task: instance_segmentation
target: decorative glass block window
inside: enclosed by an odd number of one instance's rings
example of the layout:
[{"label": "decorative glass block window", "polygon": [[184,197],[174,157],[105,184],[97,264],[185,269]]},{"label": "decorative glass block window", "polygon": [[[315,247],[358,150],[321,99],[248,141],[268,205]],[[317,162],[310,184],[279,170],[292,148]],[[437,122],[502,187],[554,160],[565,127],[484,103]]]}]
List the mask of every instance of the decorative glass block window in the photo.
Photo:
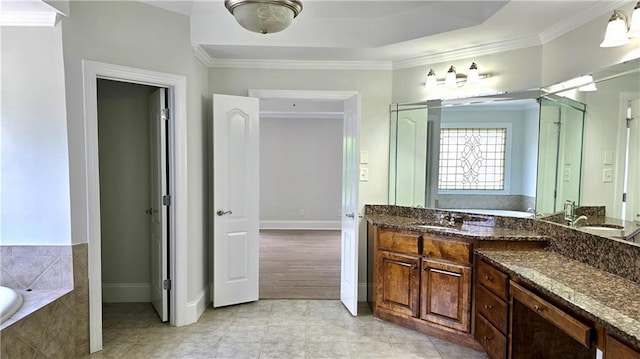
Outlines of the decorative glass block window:
[{"label": "decorative glass block window", "polygon": [[441,128],[438,189],[443,190],[505,190],[505,165],[507,134],[507,128]]}]

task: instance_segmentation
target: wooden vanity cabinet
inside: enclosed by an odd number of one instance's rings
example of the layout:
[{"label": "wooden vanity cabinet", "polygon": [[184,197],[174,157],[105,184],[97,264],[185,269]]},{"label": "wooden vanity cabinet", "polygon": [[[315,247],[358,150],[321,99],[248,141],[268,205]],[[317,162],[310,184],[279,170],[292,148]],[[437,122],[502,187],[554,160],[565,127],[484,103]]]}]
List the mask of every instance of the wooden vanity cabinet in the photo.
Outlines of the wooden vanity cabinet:
[{"label": "wooden vanity cabinet", "polygon": [[606,335],[606,343],[604,359],[640,359],[640,352],[633,348],[618,340],[610,335]]},{"label": "wooden vanity cabinet", "polygon": [[434,328],[456,333],[464,333],[472,341],[470,334],[471,328],[471,312],[472,244],[460,239],[419,232],[411,232],[379,227],[376,231],[374,254],[374,305],[373,309],[374,315],[426,332]]},{"label": "wooden vanity cabinet", "polygon": [[478,256],[475,263],[476,268],[475,283],[476,314],[475,319],[475,330],[474,334],[476,339],[485,349],[490,358],[495,359],[499,358],[501,359],[508,358],[509,311],[509,276],[488,263]]}]

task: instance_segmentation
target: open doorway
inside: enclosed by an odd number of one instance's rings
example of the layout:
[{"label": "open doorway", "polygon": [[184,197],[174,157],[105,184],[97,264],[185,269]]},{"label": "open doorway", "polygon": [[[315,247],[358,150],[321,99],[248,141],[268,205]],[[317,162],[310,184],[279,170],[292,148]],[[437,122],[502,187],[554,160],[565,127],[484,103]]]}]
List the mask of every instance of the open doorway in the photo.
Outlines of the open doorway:
[{"label": "open doorway", "polygon": [[169,193],[167,142],[168,128],[163,109],[167,109],[168,98],[166,88],[104,79],[97,79],[97,96],[101,235],[102,303],[106,305],[120,303],[144,303],[155,308],[161,322],[168,322],[168,292],[163,287],[163,281],[167,279],[168,249],[168,211],[162,200],[164,194]]},{"label": "open doorway", "polygon": [[259,238],[260,268],[260,285],[259,294],[261,299],[340,299],[340,294],[341,214],[343,142],[343,101],[321,101],[278,99],[262,99],[260,103],[260,234]]},{"label": "open doorway", "polygon": [[91,353],[101,350],[103,346],[102,329],[102,257],[100,212],[100,188],[98,122],[97,87],[98,79],[108,79],[130,83],[134,83],[166,88],[168,93],[169,121],[168,127],[169,131],[167,149],[168,161],[171,165],[168,171],[168,177],[171,184],[167,198],[169,218],[169,234],[168,253],[172,253],[168,260],[167,276],[173,280],[170,284],[169,321],[172,325],[178,326],[188,323],[186,294],[187,284],[187,241],[176,241],[176,238],[187,238],[187,175],[185,170],[187,161],[186,150],[186,77],[87,60],[83,60],[84,141],[84,157],[86,161],[86,199],[85,216],[88,247],[89,281],[89,335]]}]

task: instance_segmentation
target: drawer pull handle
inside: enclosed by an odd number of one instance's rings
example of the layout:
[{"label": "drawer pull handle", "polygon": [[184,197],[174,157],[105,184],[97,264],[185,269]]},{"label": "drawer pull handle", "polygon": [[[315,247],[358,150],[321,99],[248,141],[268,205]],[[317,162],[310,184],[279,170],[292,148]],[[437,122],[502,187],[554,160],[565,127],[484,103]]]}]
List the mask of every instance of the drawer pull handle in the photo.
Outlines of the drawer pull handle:
[{"label": "drawer pull handle", "polygon": [[486,341],[490,341],[492,338],[493,337],[487,336],[483,336],[483,340]]},{"label": "drawer pull handle", "polygon": [[485,304],[485,309],[490,310],[494,309],[493,308],[493,306],[489,304]]},{"label": "drawer pull handle", "polygon": [[534,305],[534,308],[536,312],[542,312],[544,309],[544,307],[539,305]]},{"label": "drawer pull handle", "polygon": [[494,280],[493,279],[493,277],[489,275],[485,275],[485,280],[490,281]]},{"label": "drawer pull handle", "polygon": [[411,269],[417,269],[418,267],[418,265],[416,264],[412,264],[411,267]]}]

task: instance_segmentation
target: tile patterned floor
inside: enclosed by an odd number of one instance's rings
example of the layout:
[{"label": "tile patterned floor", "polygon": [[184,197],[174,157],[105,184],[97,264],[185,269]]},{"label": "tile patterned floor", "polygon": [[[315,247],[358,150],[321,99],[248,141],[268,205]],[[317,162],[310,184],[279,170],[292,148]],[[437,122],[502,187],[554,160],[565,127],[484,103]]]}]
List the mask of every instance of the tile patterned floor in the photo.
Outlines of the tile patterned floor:
[{"label": "tile patterned floor", "polygon": [[103,312],[103,332],[104,350],[90,355],[88,359],[101,358],[230,358],[234,359],[249,358],[313,359],[318,358],[406,358],[463,359],[487,358],[486,354],[453,344],[373,318],[365,304],[359,308],[361,315],[353,318],[338,300],[262,300],[257,302],[216,309],[208,308],[196,324],[180,327],[174,327],[161,323],[149,303],[119,304],[105,304]]}]

